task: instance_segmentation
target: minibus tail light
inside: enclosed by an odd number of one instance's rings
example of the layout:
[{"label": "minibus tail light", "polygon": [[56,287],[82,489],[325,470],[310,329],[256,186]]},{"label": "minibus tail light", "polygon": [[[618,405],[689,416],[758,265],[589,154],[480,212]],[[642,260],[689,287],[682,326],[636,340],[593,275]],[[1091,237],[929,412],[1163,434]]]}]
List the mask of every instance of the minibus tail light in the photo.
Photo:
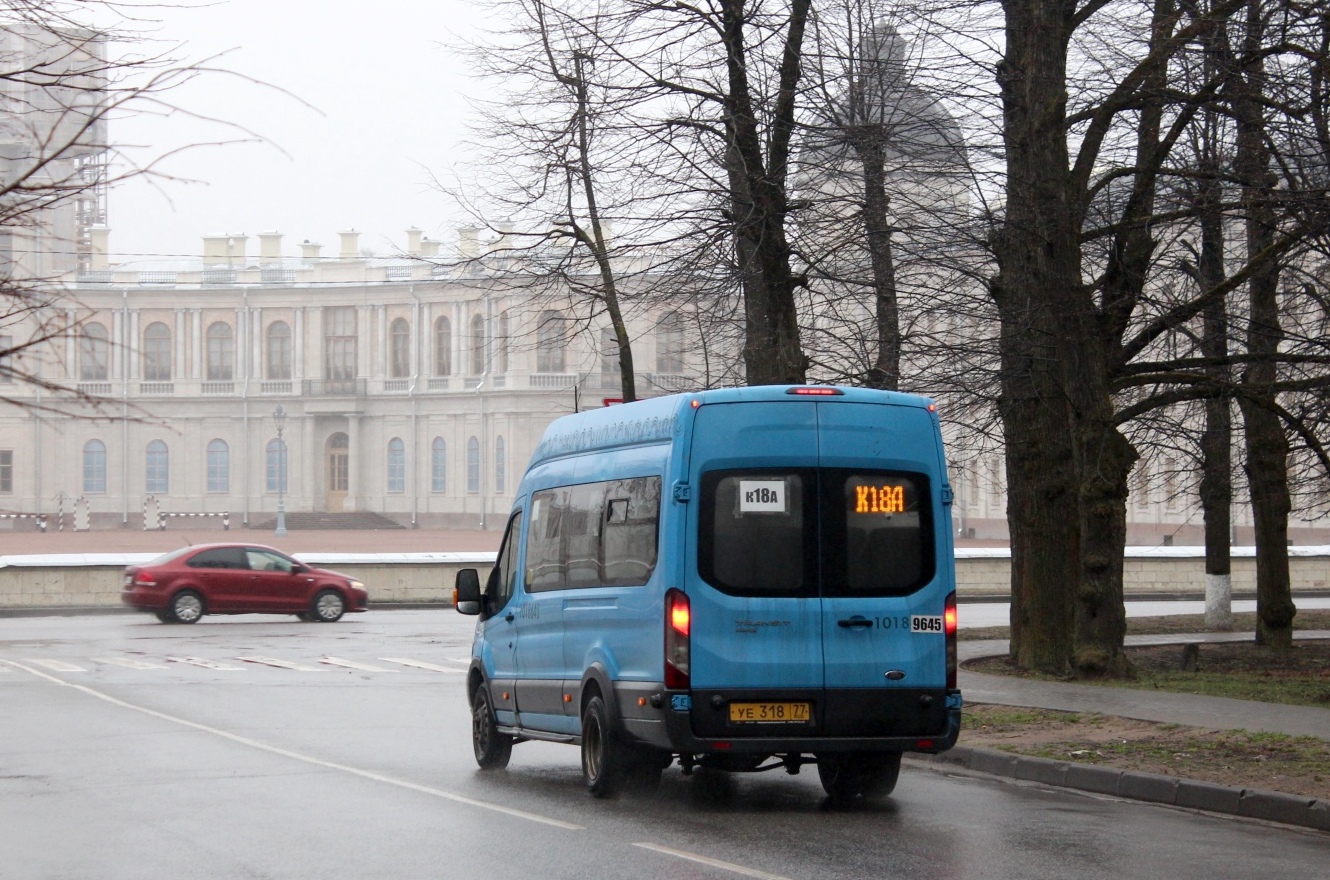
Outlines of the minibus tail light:
[{"label": "minibus tail light", "polygon": [[956,595],[953,591],[947,597],[944,608],[944,629],[946,657],[946,688],[951,689],[957,688],[957,633],[958,623]]},{"label": "minibus tail light", "polygon": [[691,622],[689,600],[684,593],[676,589],[671,589],[665,595],[665,657],[664,682],[667,690],[687,690],[690,686],[690,667],[689,638]]}]

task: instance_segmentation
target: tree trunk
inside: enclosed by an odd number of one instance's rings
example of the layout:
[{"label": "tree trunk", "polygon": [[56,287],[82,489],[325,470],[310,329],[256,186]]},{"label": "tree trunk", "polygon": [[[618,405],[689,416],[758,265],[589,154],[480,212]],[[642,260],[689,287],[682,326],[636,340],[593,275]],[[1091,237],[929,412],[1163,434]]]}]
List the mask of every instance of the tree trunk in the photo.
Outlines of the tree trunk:
[{"label": "tree trunk", "polygon": [[[1229,367],[1224,363],[1228,357],[1228,318],[1224,298],[1215,298],[1204,308],[1201,345],[1203,357],[1216,362],[1206,370],[1215,386],[1215,395],[1204,401],[1205,422],[1200,441],[1202,464],[1199,497],[1204,519],[1205,539],[1205,630],[1210,631],[1232,630],[1231,554],[1232,498],[1232,423]],[[1218,165],[1211,152],[1215,146],[1207,141],[1201,145],[1207,154],[1201,158],[1202,176],[1198,198],[1201,229],[1201,250],[1198,262],[1198,280],[1202,295],[1218,286],[1224,279],[1224,244],[1221,185],[1218,178]],[[1207,124],[1207,137],[1212,129]]]},{"label": "tree trunk", "polygon": [[735,250],[744,297],[746,321],[745,361],[748,385],[804,383],[809,362],[801,347],[794,294],[795,281],[791,266],[792,253],[785,230],[788,203],[786,185],[790,139],[793,131],[802,44],[810,0],[792,0],[777,93],[767,131],[762,132],[752,98],[745,40],[745,25],[748,12],[744,0],[720,0],[723,45],[725,45],[728,89],[725,99],[728,144],[726,156]]},{"label": "tree trunk", "polygon": [[1066,42],[1073,27],[1068,6],[1048,0],[1006,0],[1006,51],[997,73],[1003,101],[1007,175],[1007,203],[1002,227],[994,246],[1000,272],[989,288],[1000,313],[1001,388],[999,406],[1003,422],[1009,488],[1008,509],[1012,559],[1011,656],[1017,665],[1060,676],[1071,671],[1076,587],[1081,577],[1074,418],[1062,359],[1075,349],[1065,315],[1082,293],[1078,229],[1071,195],[1066,133]]},{"label": "tree trunk", "polygon": [[868,387],[898,391],[900,380],[901,336],[892,239],[893,230],[889,221],[889,199],[886,193],[884,148],[882,142],[886,135],[883,125],[864,125],[867,130],[851,137],[851,143],[861,162],[864,182],[863,219],[872,272],[877,338],[877,357],[864,382]]},{"label": "tree trunk", "polygon": [[[1257,592],[1256,643],[1284,649],[1292,648],[1292,623],[1296,610],[1292,601],[1287,549],[1288,517],[1291,507],[1287,470],[1288,443],[1283,424],[1275,409],[1278,351],[1282,336],[1278,310],[1279,262],[1270,260],[1252,274],[1248,286],[1250,304],[1247,344],[1249,361],[1240,398],[1247,452],[1245,468],[1251,492],[1256,541]],[[1265,28],[1260,0],[1249,0],[1243,51],[1248,61],[1230,80],[1237,131],[1235,172],[1242,185],[1242,206],[1245,214],[1249,260],[1273,244],[1276,226],[1273,186],[1262,101],[1265,84],[1264,65],[1259,56]]]}]

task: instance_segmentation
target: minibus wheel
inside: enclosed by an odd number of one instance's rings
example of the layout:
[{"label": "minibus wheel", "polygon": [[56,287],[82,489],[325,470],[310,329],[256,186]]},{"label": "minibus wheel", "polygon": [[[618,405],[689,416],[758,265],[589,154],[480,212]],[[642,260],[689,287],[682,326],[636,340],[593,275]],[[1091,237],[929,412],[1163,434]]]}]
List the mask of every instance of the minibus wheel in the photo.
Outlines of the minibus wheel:
[{"label": "minibus wheel", "polygon": [[628,757],[611,726],[607,708],[601,696],[597,694],[589,698],[582,715],[582,728],[581,751],[584,780],[588,791],[597,798],[604,798],[615,794],[623,781],[628,769]]},{"label": "minibus wheel", "polygon": [[858,752],[854,753],[829,753],[818,755],[818,774],[824,789],[831,801],[836,804],[846,804],[860,798],[866,801],[876,801],[887,796],[894,790],[899,774],[901,759],[901,752]]},{"label": "minibus wheel", "polygon": [[473,747],[476,760],[480,768],[485,770],[506,768],[510,760],[513,743],[512,737],[498,731],[486,684],[482,682],[475,693],[472,708],[472,719]]}]

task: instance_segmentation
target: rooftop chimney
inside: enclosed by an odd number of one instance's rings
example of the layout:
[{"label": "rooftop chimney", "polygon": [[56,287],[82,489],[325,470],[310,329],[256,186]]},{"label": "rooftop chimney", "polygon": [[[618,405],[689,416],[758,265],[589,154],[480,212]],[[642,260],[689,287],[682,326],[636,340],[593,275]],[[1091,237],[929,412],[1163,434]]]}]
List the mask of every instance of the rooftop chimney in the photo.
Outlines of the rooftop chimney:
[{"label": "rooftop chimney", "polygon": [[301,243],[301,254],[302,260],[309,261],[319,260],[321,257],[320,253],[322,245],[317,243],[313,243],[306,239]]},{"label": "rooftop chimney", "polygon": [[458,230],[458,254],[463,259],[473,259],[479,255],[478,240],[478,229],[471,227],[464,227]]},{"label": "rooftop chimney", "polygon": [[270,231],[258,234],[260,242],[260,262],[264,264],[280,262],[282,256],[281,247],[282,234],[274,231]]},{"label": "rooftop chimney", "polygon": [[105,226],[93,226],[90,228],[91,246],[89,268],[94,271],[107,269],[109,265],[108,255],[109,251],[109,238],[110,228]]},{"label": "rooftop chimney", "polygon": [[513,242],[511,235],[514,229],[514,223],[510,220],[503,220],[495,223],[495,227],[500,234],[493,244],[493,250],[504,250],[513,247]]},{"label": "rooftop chimney", "polygon": [[407,239],[406,252],[408,256],[421,256],[422,231],[414,227],[406,229],[406,241]]},{"label": "rooftop chimney", "polygon": [[421,241],[421,256],[426,257],[438,257],[441,242],[431,239],[427,237],[423,237]]},{"label": "rooftop chimney", "polygon": [[339,232],[340,242],[339,259],[356,259],[360,257],[358,242],[360,233],[352,229]]},{"label": "rooftop chimney", "polygon": [[228,249],[227,245],[228,235],[218,233],[203,236],[203,258],[205,263],[224,262],[227,257]]}]

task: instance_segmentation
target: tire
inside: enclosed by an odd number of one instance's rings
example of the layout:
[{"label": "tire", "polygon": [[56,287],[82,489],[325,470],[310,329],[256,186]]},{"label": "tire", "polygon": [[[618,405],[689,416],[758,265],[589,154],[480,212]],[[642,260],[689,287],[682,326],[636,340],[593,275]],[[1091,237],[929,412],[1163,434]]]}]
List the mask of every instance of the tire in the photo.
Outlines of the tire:
[{"label": "tire", "polygon": [[498,731],[486,684],[482,682],[475,695],[472,706],[472,723],[473,749],[477,763],[482,770],[496,770],[505,768],[510,760],[513,743],[512,737]]},{"label": "tire", "polygon": [[582,715],[581,757],[585,784],[589,793],[598,798],[605,798],[616,794],[622,785],[629,768],[628,754],[611,725],[608,710],[601,695],[594,695],[588,700]]},{"label": "tire", "polygon": [[818,756],[818,774],[824,790],[833,804],[845,805],[860,799],[866,802],[875,802],[891,794],[895,787],[899,775],[901,756],[900,752],[859,752],[855,753],[835,753]]},{"label": "tire", "polygon": [[309,613],[314,621],[325,623],[335,622],[343,616],[346,606],[345,600],[341,594],[335,590],[325,589],[316,594],[311,603],[311,609]]},{"label": "tire", "polygon": [[204,615],[205,611],[203,600],[200,594],[192,590],[183,590],[172,597],[168,611],[173,622],[183,624],[194,624]]},{"label": "tire", "polygon": [[175,619],[170,610],[165,609],[161,610],[153,611],[154,616],[161,622],[165,624],[171,624],[175,622]]}]

